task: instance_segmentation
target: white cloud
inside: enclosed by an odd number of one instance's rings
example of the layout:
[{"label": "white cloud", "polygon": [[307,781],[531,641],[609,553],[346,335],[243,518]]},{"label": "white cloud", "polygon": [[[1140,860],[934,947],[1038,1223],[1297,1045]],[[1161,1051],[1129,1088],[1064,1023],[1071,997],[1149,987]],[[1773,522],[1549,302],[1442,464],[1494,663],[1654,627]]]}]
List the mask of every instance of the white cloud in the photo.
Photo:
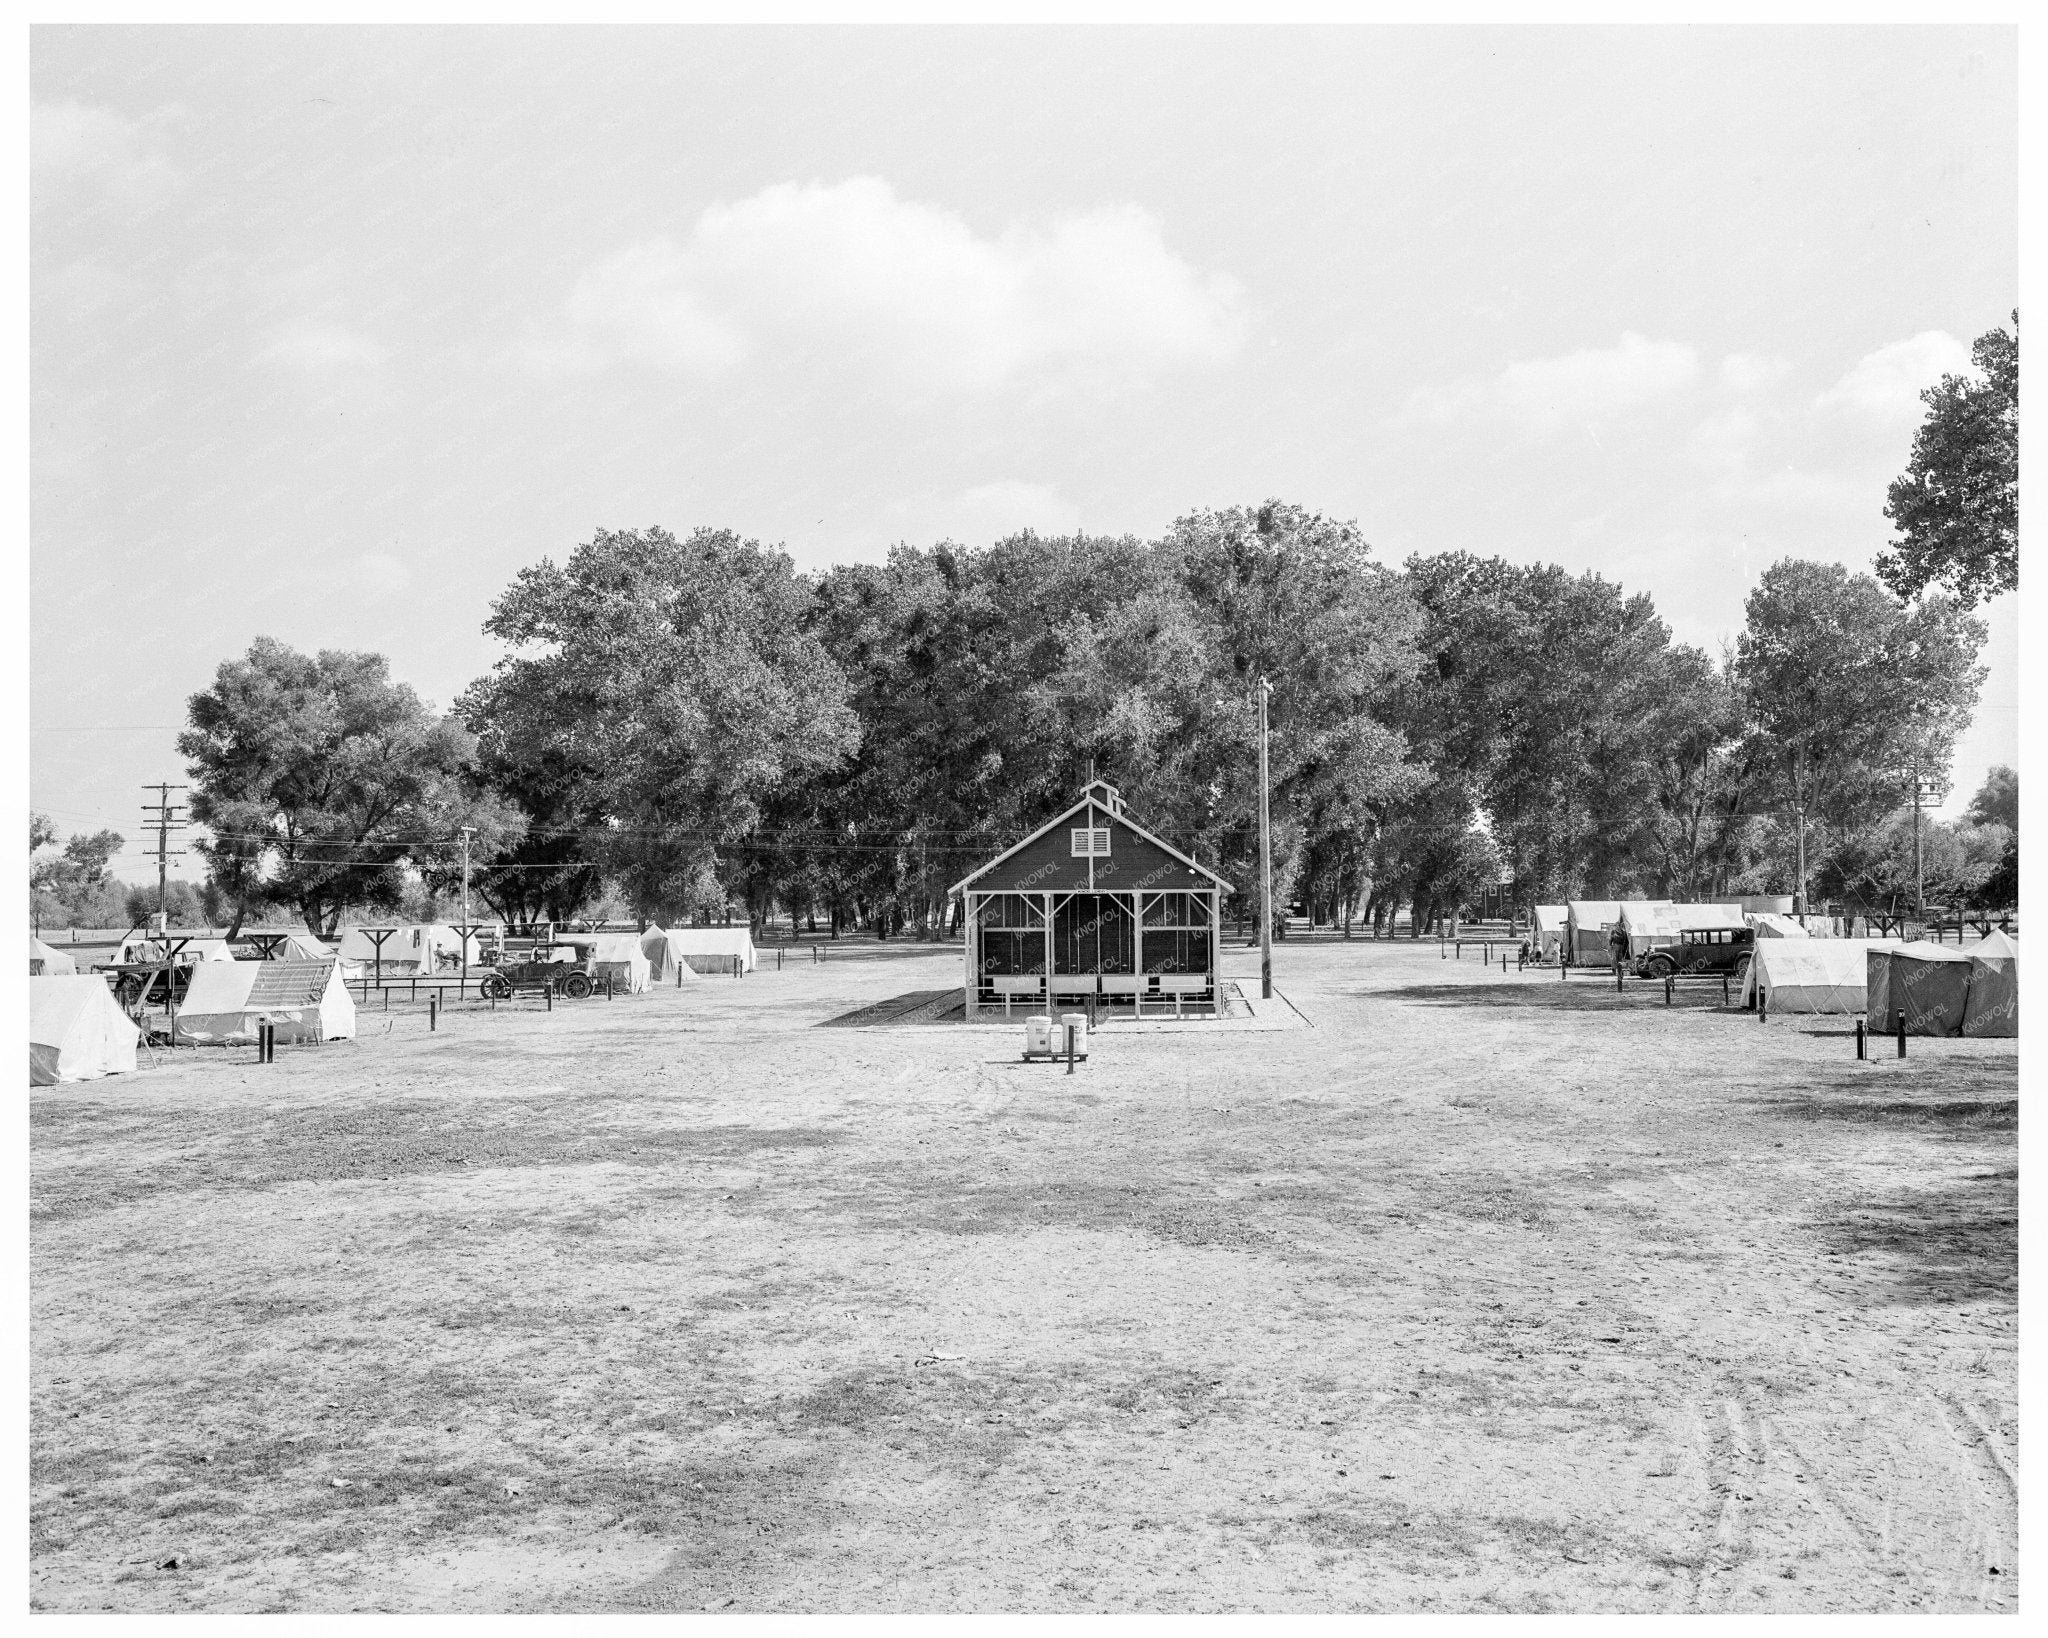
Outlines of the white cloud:
[{"label": "white cloud", "polygon": [[1698,464],[1715,470],[1734,471],[1746,465],[1760,438],[1763,424],[1756,412],[1746,406],[1736,406],[1706,419],[1695,428],[1686,445],[1687,454]]},{"label": "white cloud", "polygon": [[1790,361],[1777,357],[1754,354],[1733,354],[1724,358],[1720,367],[1720,378],[1723,385],[1732,390],[1745,393],[1761,391],[1779,383],[1791,372]]},{"label": "white cloud", "polygon": [[854,544],[860,551],[877,552],[900,540],[926,544],[946,539],[977,549],[1027,530],[1043,535],[1071,535],[1082,526],[1080,509],[1052,486],[1018,479],[1001,479],[954,492],[928,490],[903,496],[889,503],[875,521],[880,528],[863,532]]},{"label": "white cloud", "polygon": [[1817,408],[1882,419],[1917,419],[1922,410],[1919,394],[1947,374],[1968,372],[1971,366],[1969,346],[1944,332],[1927,331],[1868,353],[1843,378],[1816,399]]},{"label": "white cloud", "polygon": [[356,558],[351,581],[360,589],[377,594],[388,594],[405,590],[410,586],[413,578],[409,566],[396,557],[383,553],[368,553]]},{"label": "white cloud", "polygon": [[388,357],[387,350],[376,342],[332,323],[308,322],[283,327],[255,358],[258,364],[314,375],[341,369],[378,366]]},{"label": "white cloud", "polygon": [[31,112],[31,165],[32,203],[38,206],[86,193],[102,193],[128,204],[141,204],[170,192],[180,182],[176,170],[152,145],[143,126],[109,110],[72,102],[35,104]]},{"label": "white cloud", "polygon": [[[1789,515],[1830,517],[1838,519],[1868,517],[1874,509],[1868,481],[1836,472],[1805,470],[1788,464],[1773,469],[1731,472],[1713,487],[1713,497],[1720,502],[1782,517]],[[1820,555],[1821,548],[1809,543],[1800,547],[1800,555]],[[1850,548],[1852,556],[1864,553],[1868,548],[1860,544]]]},{"label": "white cloud", "polygon": [[1657,342],[1626,332],[1615,347],[1512,363],[1493,377],[1420,390],[1410,398],[1403,418],[1413,421],[1443,423],[1477,418],[1510,421],[1533,433],[1552,433],[1564,428],[1593,425],[1683,391],[1699,379],[1699,360],[1695,349],[1676,342]]},{"label": "white cloud", "polygon": [[955,524],[955,537],[968,544],[982,545],[1029,529],[1040,534],[1059,535],[1073,533],[1080,525],[1080,509],[1047,486],[1014,480],[1003,480],[967,489],[945,509]]},{"label": "white cloud", "polygon": [[745,367],[850,368],[921,390],[980,395],[1051,374],[1119,382],[1225,361],[1242,345],[1247,321],[1232,281],[1196,270],[1164,245],[1157,220],[1130,206],[1067,218],[1041,230],[1016,225],[988,238],[946,210],[898,198],[881,179],[857,178],[836,184],[777,184],[750,198],[704,211],[685,240],[659,239],[632,247],[586,272],[567,299],[563,328],[528,338],[526,362],[544,372],[594,369],[623,361],[714,378]]},{"label": "white cloud", "polygon": [[50,313],[76,324],[104,319],[113,308],[138,306],[154,294],[143,282],[90,259],[69,263],[52,273],[36,276],[33,287],[36,314]]}]

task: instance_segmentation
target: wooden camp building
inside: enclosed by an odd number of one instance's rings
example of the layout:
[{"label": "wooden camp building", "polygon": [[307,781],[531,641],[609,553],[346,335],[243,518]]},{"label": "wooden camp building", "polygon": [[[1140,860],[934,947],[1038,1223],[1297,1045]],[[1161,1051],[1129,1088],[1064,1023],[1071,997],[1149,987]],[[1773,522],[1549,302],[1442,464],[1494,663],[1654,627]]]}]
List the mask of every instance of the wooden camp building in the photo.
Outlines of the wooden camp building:
[{"label": "wooden camp building", "polygon": [[1221,941],[1220,900],[1231,887],[1221,876],[1136,825],[1115,786],[1096,780],[1072,807],[952,887],[964,898],[966,1012],[970,1018],[1020,1003],[1041,1006],[1098,996],[1106,1004],[1139,1007],[1217,1009]]}]

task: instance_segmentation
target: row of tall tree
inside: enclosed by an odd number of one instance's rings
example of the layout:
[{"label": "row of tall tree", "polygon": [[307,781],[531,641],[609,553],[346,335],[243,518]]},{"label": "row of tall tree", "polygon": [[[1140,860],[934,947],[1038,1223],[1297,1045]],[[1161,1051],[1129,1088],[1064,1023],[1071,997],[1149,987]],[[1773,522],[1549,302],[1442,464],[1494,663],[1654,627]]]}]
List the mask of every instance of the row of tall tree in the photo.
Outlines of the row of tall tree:
[{"label": "row of tall tree", "polygon": [[[599,904],[660,919],[783,914],[832,929],[939,930],[952,881],[1065,806],[1091,774],[1117,782],[1146,822],[1250,893],[1256,856],[1257,681],[1269,679],[1276,895],[1327,920],[1385,928],[1401,908],[1418,928],[1506,881],[1521,904],[1644,893],[1687,899],[1750,890],[1894,905],[1922,880],[1944,898],[2016,894],[2016,779],[2007,809],[1988,791],[1961,825],[1938,826],[1917,810],[1938,799],[1984,674],[1974,602],[2016,583],[2017,322],[1977,342],[1977,372],[1928,390],[1928,418],[1886,509],[1898,533],[1871,575],[1789,558],[1761,576],[1736,643],[1719,655],[1677,642],[1649,600],[1596,575],[1457,554],[1382,563],[1353,526],[1283,502],[1187,514],[1158,539],[1018,535],[981,550],[944,543],[806,577],[781,552],[722,529],[610,531],[515,576],[484,625],[507,655],[444,713],[430,708],[374,654],[301,654],[263,638],[191,700],[183,736],[212,898],[234,920],[283,906],[324,934],[353,909],[386,912],[470,878],[484,907],[510,920],[566,919]],[[45,869],[89,873],[103,838],[75,838]]]},{"label": "row of tall tree", "polygon": [[[508,919],[569,918],[605,898],[648,918],[791,915],[821,928],[940,931],[953,881],[1068,803],[1091,774],[1118,783],[1144,821],[1250,892],[1256,855],[1257,679],[1269,679],[1276,896],[1332,921],[1386,927],[1399,909],[1418,927],[1507,880],[1521,903],[1644,893],[1681,898],[1806,887],[1811,897],[1898,901],[1897,832],[1914,784],[1937,784],[1981,683],[1983,624],[1940,589],[1908,602],[1838,565],[1786,560],[1761,577],[1733,650],[1718,657],[1675,641],[1649,601],[1597,576],[1456,554],[1379,564],[1353,526],[1278,503],[1187,515],[1160,539],[1018,536],[979,551],[942,543],[805,578],[782,553],[722,530],[601,532],[565,560],[524,570],[494,606],[488,626],[508,656],[442,715],[367,654],[301,655],[266,639],[221,668],[183,735],[213,888],[245,913],[282,904],[326,932],[351,908],[396,909],[413,879],[447,892],[460,880],[465,829],[478,901]],[[1989,815],[1956,828],[1921,820],[1922,868],[1939,892],[1969,894],[1994,881],[2014,832]]]}]

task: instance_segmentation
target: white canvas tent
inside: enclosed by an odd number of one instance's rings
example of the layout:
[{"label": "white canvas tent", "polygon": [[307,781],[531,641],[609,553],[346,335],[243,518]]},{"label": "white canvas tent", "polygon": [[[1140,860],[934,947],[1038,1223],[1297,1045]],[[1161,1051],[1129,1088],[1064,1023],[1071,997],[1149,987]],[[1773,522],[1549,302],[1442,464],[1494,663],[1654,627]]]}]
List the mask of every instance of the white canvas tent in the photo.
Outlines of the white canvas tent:
[{"label": "white canvas tent", "polygon": [[1568,929],[1568,910],[1563,905],[1536,905],[1533,910],[1532,943],[1537,961],[1557,960]]},{"label": "white canvas tent", "polygon": [[1961,1034],[1971,978],[1971,958],[1960,950],[1924,940],[1873,949],[1868,956],[1866,987],[1867,1005],[1873,1028],[1888,1031],[1896,1027],[1897,1013],[1904,1011],[1907,1034],[1953,1036]]},{"label": "white canvas tent", "polygon": [[1868,954],[1877,941],[1863,940],[1759,939],[1740,996],[1745,1005],[1759,995],[1768,1012],[1851,1014],[1865,1011],[1868,974]]},{"label": "white canvas tent", "polygon": [[749,928],[742,926],[733,928],[670,929],[665,933],[671,949],[681,956],[698,973],[731,973],[736,964],[741,972],[755,971],[757,956]]},{"label": "white canvas tent", "polygon": [[1971,978],[1962,1031],[1965,1036],[2014,1037],[2018,1035],[2018,983],[2016,942],[2002,932],[1994,931],[1968,952],[1971,962]]},{"label": "white canvas tent", "polygon": [[280,1042],[352,1039],[356,1031],[356,1009],[337,962],[332,958],[322,961],[281,960],[208,964],[195,970],[177,1016],[176,1038],[180,1043],[210,1045],[255,1042],[258,1024],[267,1021],[277,1026],[276,1037]]},{"label": "white canvas tent", "polygon": [[671,941],[674,936],[657,924],[649,927],[641,938],[641,948],[650,965],[650,978],[653,983],[689,982],[698,978],[698,973],[686,962],[681,946]]},{"label": "white canvas tent", "polygon": [[642,994],[650,988],[651,962],[643,949],[641,939],[632,933],[563,935],[569,942],[593,944],[597,978],[611,980],[615,993]]},{"label": "white canvas tent", "polygon": [[1680,906],[1664,901],[1627,901],[1620,906],[1620,924],[1628,938],[1628,952],[1631,957],[1639,957],[1658,947],[1677,943],[1687,923],[1679,915]]},{"label": "white canvas tent", "polygon": [[1766,912],[1750,915],[1748,919],[1759,940],[1770,938],[1803,939],[1809,936],[1807,929],[1788,915]]},{"label": "white canvas tent", "polygon": [[[337,952],[342,959],[388,978],[430,977],[437,972],[457,972],[463,964],[464,937],[448,924],[403,924],[394,928],[382,941],[380,962],[378,942],[368,934],[381,928],[348,927],[342,930]],[[480,945],[473,933],[467,938],[469,966],[480,965]]]},{"label": "white canvas tent", "polygon": [[105,980],[95,974],[30,977],[29,1055],[30,1084],[44,1086],[136,1070],[137,1027],[115,1002]]},{"label": "white canvas tent", "polygon": [[29,976],[48,976],[75,975],[78,971],[75,959],[31,935],[29,953]]},{"label": "white canvas tent", "polygon": [[1676,903],[1672,906],[1682,930],[1709,929],[1726,927],[1739,929],[1749,925],[1748,920],[1740,906],[1717,902]]},{"label": "white canvas tent", "polygon": [[1565,947],[1571,961],[1605,964],[1610,960],[1608,929],[1619,921],[1621,914],[1620,901],[1570,901],[1567,906],[1567,937]]}]

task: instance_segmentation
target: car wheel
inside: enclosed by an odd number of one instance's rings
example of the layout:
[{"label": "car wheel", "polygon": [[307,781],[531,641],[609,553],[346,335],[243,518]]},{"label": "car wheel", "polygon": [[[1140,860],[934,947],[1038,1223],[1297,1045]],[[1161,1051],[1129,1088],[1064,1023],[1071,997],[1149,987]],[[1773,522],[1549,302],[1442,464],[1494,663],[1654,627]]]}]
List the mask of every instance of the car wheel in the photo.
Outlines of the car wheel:
[{"label": "car wheel", "polygon": [[479,996],[487,1000],[509,1000],[513,992],[508,981],[502,975],[492,974],[479,981]]},{"label": "car wheel", "polygon": [[1676,976],[1678,970],[1675,962],[1669,957],[1659,956],[1651,959],[1647,965],[1647,975],[1650,979],[1659,981]]},{"label": "car wheel", "polygon": [[581,973],[572,973],[563,980],[562,990],[566,997],[574,999],[584,999],[592,994],[594,986],[589,976]]}]

